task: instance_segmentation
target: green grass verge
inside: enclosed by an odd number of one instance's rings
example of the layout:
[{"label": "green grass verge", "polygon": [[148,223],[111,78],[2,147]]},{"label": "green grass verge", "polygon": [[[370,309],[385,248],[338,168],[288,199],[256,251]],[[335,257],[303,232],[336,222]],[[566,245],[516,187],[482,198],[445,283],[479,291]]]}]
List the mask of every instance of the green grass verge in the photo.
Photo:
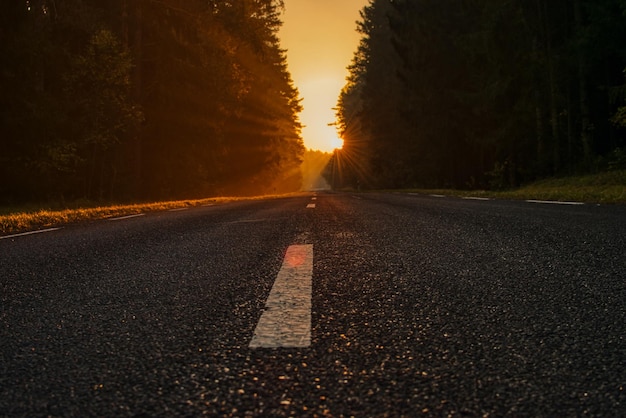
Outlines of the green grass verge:
[{"label": "green grass verge", "polygon": [[468,190],[432,189],[412,189],[403,191],[433,194],[450,195],[464,197],[482,197],[503,199],[526,200],[572,201],[590,203],[615,204],[626,204],[626,170],[607,172],[591,175],[548,179],[529,184],[516,189],[501,191]]},{"label": "green grass verge", "polygon": [[31,208],[18,209],[14,208],[6,208],[0,212],[0,235],[7,235],[21,232],[54,227],[71,223],[111,218],[155,211],[159,211],[212,204],[218,204],[241,200],[254,200],[281,197],[279,196],[260,196],[258,197],[219,197],[195,200],[187,200],[160,202],[125,205],[118,205],[94,207],[72,208],[56,210]]}]

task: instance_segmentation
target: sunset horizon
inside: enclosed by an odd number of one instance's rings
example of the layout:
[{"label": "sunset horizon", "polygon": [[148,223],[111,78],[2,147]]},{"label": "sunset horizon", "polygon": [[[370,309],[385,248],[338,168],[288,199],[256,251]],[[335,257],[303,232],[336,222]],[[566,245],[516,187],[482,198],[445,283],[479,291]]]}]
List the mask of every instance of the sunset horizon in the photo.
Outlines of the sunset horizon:
[{"label": "sunset horizon", "polygon": [[307,0],[285,0],[285,9],[282,16],[283,24],[279,32],[281,47],[285,49],[289,71],[302,99],[304,109],[300,114],[300,120],[303,125],[302,135],[306,148],[330,153],[343,145],[333,125],[335,118],[334,108],[341,90],[345,84],[349,66],[359,41],[360,36],[356,29],[360,11],[367,4],[369,0],[355,0],[343,1],[339,4],[328,0],[319,1]]}]

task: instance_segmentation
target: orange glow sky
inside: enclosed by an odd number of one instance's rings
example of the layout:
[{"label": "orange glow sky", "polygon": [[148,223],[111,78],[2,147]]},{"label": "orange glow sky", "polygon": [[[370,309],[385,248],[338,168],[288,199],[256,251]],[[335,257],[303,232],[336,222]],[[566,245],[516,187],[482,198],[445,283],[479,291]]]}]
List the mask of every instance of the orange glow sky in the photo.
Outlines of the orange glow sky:
[{"label": "orange glow sky", "polygon": [[336,121],[332,108],[336,106],[339,93],[346,83],[345,79],[348,74],[346,67],[350,64],[353,54],[357,47],[360,37],[356,30],[356,21],[360,19],[359,12],[369,0],[285,0],[285,11],[282,17],[283,25],[279,33],[282,48],[287,50],[288,68],[303,100],[304,109],[300,116],[300,120],[305,127],[302,132],[305,147],[329,152],[340,146],[335,127],[327,125]]}]

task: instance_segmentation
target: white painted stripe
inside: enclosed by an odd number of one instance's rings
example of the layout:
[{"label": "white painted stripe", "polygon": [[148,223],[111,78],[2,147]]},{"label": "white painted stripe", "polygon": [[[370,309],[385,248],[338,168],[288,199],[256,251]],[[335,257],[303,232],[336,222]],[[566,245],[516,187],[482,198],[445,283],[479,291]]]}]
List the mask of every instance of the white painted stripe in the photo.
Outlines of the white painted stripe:
[{"label": "white painted stripe", "polygon": [[313,202],[314,201],[317,200],[317,197],[312,197]]},{"label": "white painted stripe", "polygon": [[486,201],[490,201],[491,200],[490,198],[478,197],[473,197],[469,196],[467,197],[463,197],[463,199],[468,200]]},{"label": "white painted stripe", "polygon": [[530,203],[547,204],[568,205],[584,205],[584,203],[582,202],[577,202],[557,201],[536,200],[526,200],[526,202]]},{"label": "white painted stripe", "polygon": [[307,244],[305,245],[293,245],[288,248],[281,268],[265,305],[265,310],[258,323],[249,346],[255,348],[304,347],[309,347],[311,343],[311,303],[313,259],[313,245]]},{"label": "white painted stripe", "polygon": [[174,212],[185,211],[189,209],[190,208],[184,207],[186,208],[180,208],[170,209],[169,212]]},{"label": "white painted stripe", "polygon": [[308,203],[307,208],[316,208],[316,204],[309,204]]},{"label": "white painted stripe", "polygon": [[429,196],[437,198],[444,198],[447,196],[443,195],[435,194],[430,194]]},{"label": "white painted stripe", "polygon": [[60,228],[51,228],[47,229],[41,230],[27,232],[4,236],[0,237],[0,241],[2,239],[6,239],[24,236],[50,232],[62,229]]},{"label": "white painted stripe", "polygon": [[145,216],[144,212],[139,214],[136,214],[125,216],[113,218],[107,219],[110,221],[117,221],[134,218],[137,217]]}]

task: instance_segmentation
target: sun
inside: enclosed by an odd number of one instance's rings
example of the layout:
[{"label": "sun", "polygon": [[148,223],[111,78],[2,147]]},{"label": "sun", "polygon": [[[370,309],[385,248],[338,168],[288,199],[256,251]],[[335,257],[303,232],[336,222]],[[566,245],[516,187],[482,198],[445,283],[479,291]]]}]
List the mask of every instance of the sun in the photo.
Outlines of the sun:
[{"label": "sun", "polygon": [[343,139],[336,135],[330,138],[329,143],[333,149],[342,149],[343,147],[344,142]]}]

